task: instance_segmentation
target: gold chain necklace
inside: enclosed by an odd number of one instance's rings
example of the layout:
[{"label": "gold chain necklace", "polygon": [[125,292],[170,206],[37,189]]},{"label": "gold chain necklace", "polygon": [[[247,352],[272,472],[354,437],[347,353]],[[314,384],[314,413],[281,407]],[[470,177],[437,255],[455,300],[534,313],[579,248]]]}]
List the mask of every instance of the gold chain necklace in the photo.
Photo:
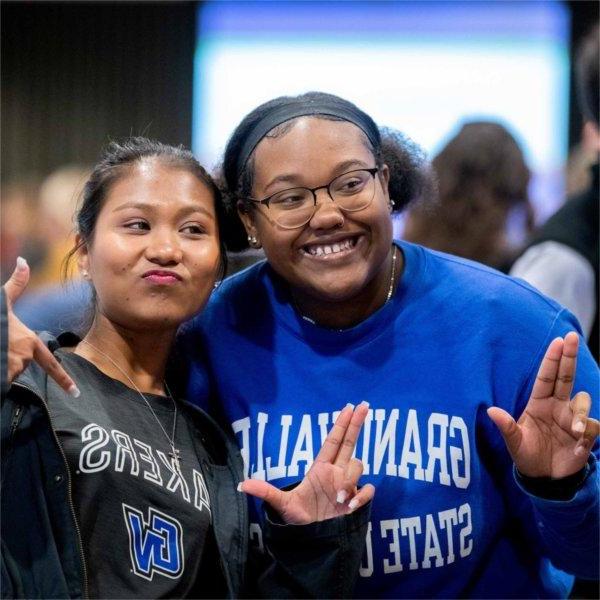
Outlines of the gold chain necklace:
[{"label": "gold chain necklace", "polygon": [[392,258],[392,264],[390,280],[387,294],[385,303],[387,303],[391,298],[393,294],[395,281],[396,263],[397,249],[395,245],[393,245]]},{"label": "gold chain necklace", "polygon": [[166,381],[163,381],[165,389],[173,404],[174,410],[174,414],[172,431],[172,435],[170,438],[150,403],[129,375],[107,354],[83,338],[81,341],[89,346],[112,363],[128,380],[144,401],[151,412],[163,433],[167,439],[171,448],[169,455],[180,473],[180,450],[175,447],[175,439],[177,420],[177,405],[167,385]]}]

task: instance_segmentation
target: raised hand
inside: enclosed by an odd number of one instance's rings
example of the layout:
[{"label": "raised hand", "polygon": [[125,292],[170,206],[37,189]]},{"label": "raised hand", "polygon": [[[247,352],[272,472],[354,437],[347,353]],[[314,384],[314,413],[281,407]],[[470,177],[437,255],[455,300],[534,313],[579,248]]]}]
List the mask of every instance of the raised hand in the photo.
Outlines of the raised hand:
[{"label": "raised hand", "polygon": [[74,397],[79,397],[79,390],[73,381],[45,345],[33,331],[28,328],[17,318],[12,309],[12,305],[18,299],[25,289],[29,280],[29,268],[24,258],[19,258],[15,269],[10,278],[4,285],[7,303],[8,340],[8,367],[7,380],[9,384],[23,371],[32,360],[36,361],[58,384],[62,388]]},{"label": "raised hand", "polygon": [[519,472],[526,476],[560,478],[571,475],[582,469],[586,462],[592,445],[600,429],[599,421],[588,417],[591,401],[588,393],[580,392],[571,400],[571,394],[575,375],[578,346],[578,334],[570,332],[563,338],[557,338],[549,345],[537,375],[528,404],[517,422],[505,411],[497,407],[489,408],[487,412],[502,434],[510,454]]},{"label": "raised hand", "polygon": [[354,411],[350,404],[342,410],[313,464],[300,484],[291,491],[283,491],[262,480],[250,479],[241,483],[238,489],[246,493],[263,499],[275,509],[287,524],[305,524],[331,518],[348,513],[365,504],[373,498],[375,489],[370,483],[358,490],[357,484],[363,470],[362,462],[352,457],[358,436],[368,412],[369,406],[364,401]]}]

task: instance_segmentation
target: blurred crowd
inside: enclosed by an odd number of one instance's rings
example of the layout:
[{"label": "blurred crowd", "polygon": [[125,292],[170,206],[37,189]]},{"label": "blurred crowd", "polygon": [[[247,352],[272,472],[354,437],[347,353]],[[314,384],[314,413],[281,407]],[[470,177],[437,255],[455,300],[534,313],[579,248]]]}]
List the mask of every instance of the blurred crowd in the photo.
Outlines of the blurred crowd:
[{"label": "blurred crowd", "polygon": [[[404,239],[479,262],[507,272],[535,230],[535,216],[528,192],[530,172],[519,144],[504,125],[490,121],[459,123],[457,134],[431,159],[434,194],[416,203],[406,215],[402,233]],[[0,277],[4,283],[12,271],[17,256],[23,256],[30,265],[32,276],[26,294],[38,293],[63,282],[78,274],[62,272],[63,260],[74,244],[74,217],[81,192],[90,168],[83,165],[70,164],[62,166],[41,181],[34,178],[13,181],[2,186],[1,253]],[[567,165],[565,199],[575,195],[590,186],[590,166],[598,159],[593,143],[582,134],[582,141],[572,149]],[[251,250],[243,254],[230,254],[229,274],[263,257],[261,253]],[[521,231],[515,237],[514,230],[517,226]]]},{"label": "blurred crowd", "polygon": [[73,164],[62,166],[41,181],[33,177],[11,182],[2,186],[2,216],[0,229],[1,271],[2,284],[9,277],[14,267],[17,256],[22,256],[28,261],[32,274],[27,293],[32,293],[60,283],[62,279],[62,264],[67,252],[73,247],[74,237],[73,217],[75,213],[78,199],[89,173],[89,167]]}]

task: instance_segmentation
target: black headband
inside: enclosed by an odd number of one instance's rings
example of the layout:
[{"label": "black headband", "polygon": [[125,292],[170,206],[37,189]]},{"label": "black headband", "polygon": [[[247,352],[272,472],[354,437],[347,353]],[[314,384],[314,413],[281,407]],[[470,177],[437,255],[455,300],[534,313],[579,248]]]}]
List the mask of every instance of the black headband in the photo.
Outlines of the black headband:
[{"label": "black headband", "polygon": [[375,149],[380,146],[380,138],[378,128],[372,119],[362,111],[350,104],[340,104],[324,99],[317,99],[313,100],[301,100],[275,108],[256,123],[249,133],[238,157],[237,166],[237,174],[240,175],[250,155],[265,135],[275,127],[283,123],[298,117],[314,115],[326,115],[336,117],[354,124],[364,132]]}]

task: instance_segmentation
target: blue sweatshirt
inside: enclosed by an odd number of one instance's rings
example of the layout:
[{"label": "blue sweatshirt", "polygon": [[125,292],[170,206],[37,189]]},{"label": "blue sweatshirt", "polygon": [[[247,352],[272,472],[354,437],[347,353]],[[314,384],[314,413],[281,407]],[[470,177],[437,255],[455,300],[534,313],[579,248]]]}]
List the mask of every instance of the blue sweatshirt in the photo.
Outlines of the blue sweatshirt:
[{"label": "blue sweatshirt", "polygon": [[[214,406],[231,425],[243,452],[247,477],[266,479],[280,488],[304,476],[340,409],[347,403],[370,402],[370,412],[355,450],[365,467],[362,483],[374,483],[376,491],[356,596],[373,597],[566,597],[574,579],[560,569],[587,577],[598,576],[598,478],[594,456],[590,458],[588,477],[571,501],[547,501],[524,493],[515,480],[511,458],[486,409],[494,404],[518,417],[525,407],[542,357],[551,339],[580,328],[573,315],[531,287],[478,264],[399,241],[406,265],[394,297],[365,321],[346,331],[327,330],[304,319],[292,308],[286,284],[263,262],[226,280],[183,336],[188,355],[193,357],[189,387],[189,400],[216,399]],[[598,413],[598,369],[584,343],[580,345],[574,393],[582,389],[592,393],[595,417]],[[257,545],[262,544],[256,505],[251,530]]]}]

